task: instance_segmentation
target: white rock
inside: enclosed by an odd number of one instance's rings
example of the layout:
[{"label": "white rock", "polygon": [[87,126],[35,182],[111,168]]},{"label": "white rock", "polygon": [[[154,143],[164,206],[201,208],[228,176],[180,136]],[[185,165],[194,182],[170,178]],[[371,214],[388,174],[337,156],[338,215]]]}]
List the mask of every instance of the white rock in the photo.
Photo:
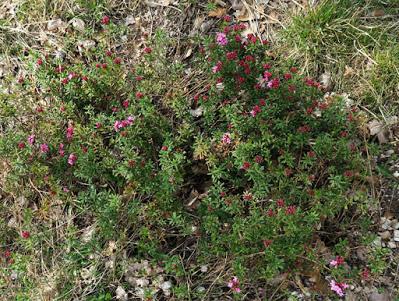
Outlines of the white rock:
[{"label": "white rock", "polygon": [[389,240],[391,236],[390,231],[385,231],[380,233],[379,232],[379,236],[384,240]]},{"label": "white rock", "polygon": [[161,287],[160,287],[163,291],[168,290],[172,287],[172,283],[170,281],[166,281],[162,283]]},{"label": "white rock", "polygon": [[202,265],[201,268],[201,272],[206,273],[208,270],[208,266],[206,265]]},{"label": "white rock", "polygon": [[399,171],[395,171],[393,174],[394,177],[398,178],[399,176]]},{"label": "white rock", "polygon": [[125,20],[125,25],[127,26],[132,25],[136,23],[136,21],[133,15],[128,15]]},{"label": "white rock", "polygon": [[198,287],[197,288],[197,292],[201,292],[200,293],[205,291],[206,290],[205,287],[201,286],[200,286]]},{"label": "white rock", "polygon": [[141,287],[147,287],[149,284],[149,280],[148,280],[144,278],[138,278],[140,279],[136,279],[136,284]]},{"label": "white rock", "polygon": [[200,117],[203,113],[203,108],[201,107],[196,108],[198,109],[190,110],[190,114],[194,117]]},{"label": "white rock", "polygon": [[387,248],[395,249],[397,247],[395,242],[391,241],[389,241],[387,246],[389,247]]},{"label": "white rock", "polygon": [[123,287],[119,286],[118,285],[118,289],[117,287],[115,294],[116,292],[116,299],[124,301],[128,300],[128,295],[124,289]]},{"label": "white rock", "polygon": [[394,233],[394,241],[399,242],[399,230],[395,230]]},{"label": "white rock", "polygon": [[385,220],[385,222],[381,224],[381,228],[385,230],[388,230],[390,226],[390,221],[389,220]]},{"label": "white rock", "polygon": [[92,40],[86,40],[79,42],[79,46],[85,49],[91,49],[95,47],[96,46],[96,42]]},{"label": "white rock", "polygon": [[376,238],[373,242],[374,245],[378,247],[381,247],[382,245],[381,237],[377,236],[379,237],[376,237]]},{"label": "white rock", "polygon": [[78,18],[75,18],[71,20],[71,25],[72,23],[73,28],[81,32],[83,32],[85,29],[85,22],[83,20]]},{"label": "white rock", "polygon": [[385,153],[386,156],[390,156],[395,153],[395,151],[391,149],[389,151],[388,149]]}]

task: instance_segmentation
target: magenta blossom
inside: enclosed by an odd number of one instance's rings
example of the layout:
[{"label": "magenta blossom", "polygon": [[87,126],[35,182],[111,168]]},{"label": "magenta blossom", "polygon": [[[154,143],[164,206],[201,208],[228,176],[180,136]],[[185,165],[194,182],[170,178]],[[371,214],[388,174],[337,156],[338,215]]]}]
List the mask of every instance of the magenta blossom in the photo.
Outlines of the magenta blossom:
[{"label": "magenta blossom", "polygon": [[224,133],[221,140],[223,144],[230,144],[231,142],[231,134],[229,132],[225,132],[227,133]]},{"label": "magenta blossom", "polygon": [[344,290],[349,287],[348,286],[347,284],[342,282],[343,283],[337,283],[336,281],[332,280],[330,283],[331,290],[335,292],[337,295],[341,297],[344,296]]},{"label": "magenta blossom", "polygon": [[251,111],[250,112],[250,113],[252,117],[256,117],[257,114],[261,112],[261,108],[257,105],[255,105]]},{"label": "magenta blossom", "polygon": [[74,131],[74,128],[71,126],[69,126],[66,131],[66,137],[68,140],[69,141],[72,139]]},{"label": "magenta blossom", "polygon": [[59,146],[59,155],[62,157],[66,156],[65,155],[64,146],[65,145],[61,143]]},{"label": "magenta blossom", "polygon": [[228,287],[232,289],[234,292],[239,293],[241,292],[241,290],[239,286],[239,281],[237,277],[235,275],[228,283]]},{"label": "magenta blossom", "polygon": [[223,46],[227,45],[228,44],[228,40],[226,34],[224,33],[218,32],[216,35],[216,41],[218,45]]},{"label": "magenta blossom", "polygon": [[68,158],[68,164],[72,166],[73,165],[75,164],[77,160],[77,156],[75,154],[71,153]]},{"label": "magenta blossom", "polygon": [[40,151],[43,153],[47,153],[49,150],[49,148],[47,144],[41,144],[40,147]]},{"label": "magenta blossom", "polygon": [[219,72],[222,68],[222,62],[220,61],[219,60],[213,68],[212,66],[212,72],[215,73]]},{"label": "magenta blossom", "polygon": [[344,258],[341,256],[336,256],[336,258],[335,259],[330,261],[330,265],[333,267],[337,267],[343,264],[344,264]]},{"label": "magenta blossom", "polygon": [[28,138],[28,142],[31,146],[32,145],[35,143],[35,135],[30,135]]}]

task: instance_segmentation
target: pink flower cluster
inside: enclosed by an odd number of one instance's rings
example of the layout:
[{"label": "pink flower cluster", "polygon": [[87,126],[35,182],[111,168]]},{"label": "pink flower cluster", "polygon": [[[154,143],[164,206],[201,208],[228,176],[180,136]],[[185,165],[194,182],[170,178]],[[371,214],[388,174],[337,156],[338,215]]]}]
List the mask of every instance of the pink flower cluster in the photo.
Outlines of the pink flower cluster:
[{"label": "pink flower cluster", "polygon": [[225,132],[227,133],[224,133],[221,140],[223,144],[230,144],[231,142],[231,134],[229,132]]},{"label": "pink flower cluster", "polygon": [[222,67],[222,62],[220,61],[219,60],[213,68],[212,66],[212,71],[213,73],[217,73],[217,72],[221,71]]},{"label": "pink flower cluster", "polygon": [[216,41],[218,45],[223,46],[227,45],[228,44],[228,40],[226,34],[224,33],[218,32],[216,35]]},{"label": "pink flower cluster", "polygon": [[336,256],[336,258],[330,261],[330,265],[333,267],[337,267],[343,264],[344,264],[344,258],[341,256]]},{"label": "pink flower cluster", "polygon": [[73,153],[71,153],[68,158],[68,164],[72,166],[73,165],[75,164],[77,160],[77,156]]},{"label": "pink flower cluster", "polygon": [[239,286],[239,281],[237,277],[235,275],[228,283],[228,287],[232,289],[234,292],[239,293],[241,292],[241,290]]},{"label": "pink flower cluster", "polygon": [[252,117],[256,117],[257,114],[261,112],[261,108],[257,105],[255,105],[250,112],[250,113]]},{"label": "pink flower cluster", "polygon": [[330,283],[331,290],[335,292],[337,295],[341,297],[344,296],[344,290],[349,287],[348,286],[347,284],[342,282],[340,283],[337,282],[333,280]]},{"label": "pink flower cluster", "polygon": [[66,131],[66,137],[69,142],[71,140],[73,136],[74,130],[73,126],[70,125],[70,127],[69,125]]},{"label": "pink flower cluster", "polygon": [[121,129],[126,127],[134,123],[135,117],[131,116],[129,116],[126,120],[118,121],[120,120],[115,121],[114,126],[115,131],[117,132]]}]

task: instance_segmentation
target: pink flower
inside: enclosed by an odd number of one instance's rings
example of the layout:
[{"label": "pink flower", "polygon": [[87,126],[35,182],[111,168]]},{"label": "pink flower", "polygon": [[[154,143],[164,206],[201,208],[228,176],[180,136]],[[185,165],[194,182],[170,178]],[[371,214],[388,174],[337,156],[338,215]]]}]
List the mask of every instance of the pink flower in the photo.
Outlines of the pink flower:
[{"label": "pink flower", "polygon": [[344,258],[341,256],[336,256],[336,258],[335,259],[330,261],[330,265],[334,267],[337,267],[343,264],[344,264]]},{"label": "pink flower", "polygon": [[228,283],[228,287],[232,289],[234,292],[239,293],[241,292],[241,290],[239,286],[239,281],[237,277],[235,275]]},{"label": "pink flower", "polygon": [[69,142],[71,139],[72,139],[74,131],[74,128],[71,126],[69,126],[66,131],[66,137]]},{"label": "pink flower", "polygon": [[107,25],[109,24],[110,20],[111,19],[107,16],[104,16],[101,21],[102,24]]},{"label": "pink flower", "polygon": [[336,281],[332,280],[330,283],[331,290],[335,292],[335,293],[341,297],[344,296],[344,290],[349,287],[348,286],[348,285],[342,282],[343,283],[337,283]]},{"label": "pink flower", "polygon": [[65,155],[64,146],[65,145],[61,143],[59,146],[59,155],[62,157],[66,156]]},{"label": "pink flower", "polygon": [[222,139],[221,138],[222,143],[226,144],[230,144],[231,142],[231,134],[228,132],[227,132],[223,134]]},{"label": "pink flower", "polygon": [[149,54],[153,51],[152,50],[150,47],[145,47],[144,49],[144,53]]},{"label": "pink flower", "polygon": [[68,158],[68,164],[72,166],[73,165],[75,164],[77,160],[77,156],[75,154],[71,153]]},{"label": "pink flower", "polygon": [[125,101],[124,100],[122,104],[124,108],[127,108],[129,106],[129,102],[130,101],[126,100]]},{"label": "pink flower", "polygon": [[224,33],[218,32],[216,35],[216,41],[218,45],[223,46],[227,45],[228,44],[228,40],[226,34]]},{"label": "pink flower", "polygon": [[76,77],[77,77],[76,73],[72,72],[71,71],[68,75],[68,79],[71,80]]},{"label": "pink flower", "polygon": [[228,52],[226,55],[227,59],[230,60],[235,60],[237,57],[237,52],[235,51],[231,51],[233,52]]},{"label": "pink flower", "polygon": [[30,232],[28,231],[22,231],[21,235],[24,239],[28,239],[30,236]]},{"label": "pink flower", "polygon": [[256,117],[257,114],[261,112],[261,108],[257,105],[255,105],[251,111],[250,112],[250,113],[252,117]]},{"label": "pink flower", "polygon": [[251,167],[251,164],[249,162],[245,161],[242,166],[242,169],[247,170]]},{"label": "pink flower", "polygon": [[212,66],[212,72],[215,73],[219,72],[222,68],[222,62],[220,61],[219,60],[213,68]]},{"label": "pink flower", "polygon": [[135,121],[135,117],[133,116],[129,116],[127,119],[128,124],[130,125]]},{"label": "pink flower", "polygon": [[296,213],[296,207],[292,205],[290,207],[289,205],[286,209],[286,214],[288,215],[292,215]]},{"label": "pink flower", "polygon": [[49,150],[49,148],[47,144],[41,144],[40,147],[40,151],[43,153],[47,153]]},{"label": "pink flower", "polygon": [[117,131],[118,133],[119,129],[121,129],[123,127],[122,122],[117,120],[116,122],[115,120],[114,127],[115,131]]},{"label": "pink flower", "polygon": [[21,149],[25,148],[25,143],[23,142],[19,142],[18,144],[18,148]]},{"label": "pink flower", "polygon": [[268,82],[267,86],[271,89],[275,89],[279,87],[280,83],[280,80],[277,78],[274,79]]}]

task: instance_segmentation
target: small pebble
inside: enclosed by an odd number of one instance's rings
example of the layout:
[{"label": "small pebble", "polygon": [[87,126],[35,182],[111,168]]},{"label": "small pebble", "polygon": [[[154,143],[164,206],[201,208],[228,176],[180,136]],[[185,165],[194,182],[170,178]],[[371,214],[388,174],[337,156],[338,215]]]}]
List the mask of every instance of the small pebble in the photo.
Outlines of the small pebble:
[{"label": "small pebble", "polygon": [[395,249],[397,247],[395,242],[391,241],[389,241],[388,244],[388,248]]},{"label": "small pebble", "polygon": [[399,230],[395,230],[394,233],[394,241],[399,242]]},{"label": "small pebble", "polygon": [[380,233],[379,232],[380,237],[384,240],[389,240],[391,236],[390,231],[385,231]]}]

